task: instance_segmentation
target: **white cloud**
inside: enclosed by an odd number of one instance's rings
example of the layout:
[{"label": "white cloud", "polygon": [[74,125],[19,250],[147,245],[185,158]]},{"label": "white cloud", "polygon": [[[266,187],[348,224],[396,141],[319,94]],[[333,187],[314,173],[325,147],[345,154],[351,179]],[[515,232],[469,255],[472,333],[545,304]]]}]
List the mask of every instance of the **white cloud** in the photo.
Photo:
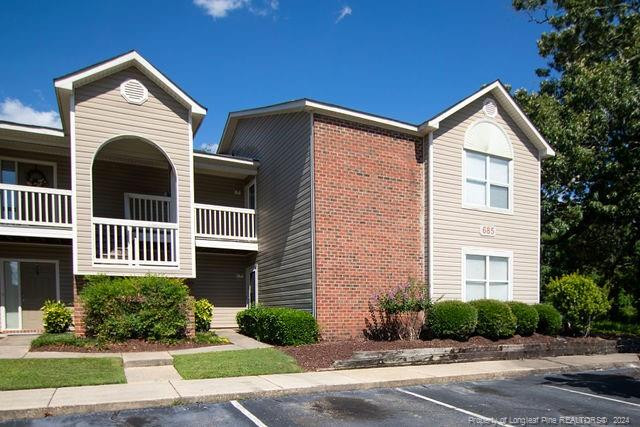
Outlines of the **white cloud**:
[{"label": "white cloud", "polygon": [[208,14],[215,18],[221,18],[227,16],[228,13],[234,10],[243,8],[249,4],[249,0],[194,0],[194,4],[203,8],[206,12]]},{"label": "white cloud", "polygon": [[31,107],[23,104],[20,100],[11,98],[5,98],[3,102],[0,103],[0,120],[3,120],[34,125],[58,128],[62,127],[59,115],[56,111],[37,111]]},{"label": "white cloud", "polygon": [[337,23],[339,22],[347,16],[351,15],[352,13],[352,9],[350,6],[346,5],[340,10],[339,15],[335,22]]},{"label": "white cloud", "polygon": [[203,8],[207,14],[215,18],[221,18],[225,17],[232,11],[246,8],[251,14],[262,16],[266,16],[279,9],[279,0],[259,0],[259,5],[257,6],[250,0],[193,0],[195,5]]},{"label": "white cloud", "polygon": [[218,146],[218,144],[210,143],[203,143],[198,146],[198,149],[207,152],[212,153],[216,153]]}]

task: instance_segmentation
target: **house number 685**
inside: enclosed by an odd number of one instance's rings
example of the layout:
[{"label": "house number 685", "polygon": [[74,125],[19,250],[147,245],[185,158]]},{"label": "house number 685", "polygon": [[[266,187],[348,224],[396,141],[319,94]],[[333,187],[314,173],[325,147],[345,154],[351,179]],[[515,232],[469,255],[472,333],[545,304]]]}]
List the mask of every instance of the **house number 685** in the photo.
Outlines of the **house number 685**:
[{"label": "house number 685", "polygon": [[480,234],[484,236],[488,236],[492,237],[496,235],[496,227],[491,225],[483,225],[480,230]]}]

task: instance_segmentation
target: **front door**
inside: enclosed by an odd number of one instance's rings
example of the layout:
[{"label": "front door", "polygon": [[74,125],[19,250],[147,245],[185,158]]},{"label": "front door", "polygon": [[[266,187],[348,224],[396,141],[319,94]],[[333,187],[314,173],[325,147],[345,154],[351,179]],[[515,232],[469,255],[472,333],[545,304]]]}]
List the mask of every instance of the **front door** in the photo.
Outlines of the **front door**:
[{"label": "front door", "polygon": [[22,323],[20,303],[21,298],[20,279],[20,263],[17,261],[4,261],[2,265],[3,269],[2,292],[2,329],[9,330],[17,330],[22,329]]},{"label": "front door", "polygon": [[46,300],[57,300],[56,289],[56,264],[49,262],[34,262],[28,261],[20,263],[21,303],[22,325],[22,329],[41,329],[43,325],[42,313],[41,309]]}]

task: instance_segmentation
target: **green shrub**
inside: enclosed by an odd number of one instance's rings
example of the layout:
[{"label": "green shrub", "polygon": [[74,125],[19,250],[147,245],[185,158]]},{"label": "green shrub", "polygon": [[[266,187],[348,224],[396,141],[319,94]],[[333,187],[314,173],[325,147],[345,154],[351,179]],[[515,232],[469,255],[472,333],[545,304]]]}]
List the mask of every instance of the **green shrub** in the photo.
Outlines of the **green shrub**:
[{"label": "green shrub", "polygon": [[558,310],[550,304],[541,303],[543,304],[536,304],[533,306],[538,313],[539,319],[537,330],[538,333],[546,335],[557,335],[562,328],[562,316]]},{"label": "green shrub", "polygon": [[478,319],[478,310],[470,304],[459,301],[443,301],[434,304],[429,312],[427,320],[427,326],[430,333],[437,338],[451,338],[463,341],[468,339],[471,334],[475,331]]},{"label": "green shrub", "polygon": [[585,336],[589,334],[592,322],[601,316],[607,313],[611,306],[608,300],[606,291],[597,286],[593,279],[574,273],[553,280],[547,285],[546,290],[547,299],[558,309],[563,316],[567,329],[574,332],[578,332],[584,334]]},{"label": "green shrub", "polygon": [[425,283],[415,279],[409,279],[407,283],[381,294],[375,294],[369,303],[370,319],[365,319],[365,327],[364,333],[366,337],[376,340],[387,340],[406,339],[411,340],[419,338],[424,326],[425,314],[430,308],[432,304],[429,294],[429,289]]},{"label": "green shrub", "polygon": [[91,346],[95,344],[94,340],[78,337],[71,333],[46,333],[39,336],[31,342],[30,348],[37,348],[47,346],[61,346],[84,347]]},{"label": "green shrub", "polygon": [[315,319],[310,313],[300,310],[289,308],[255,306],[238,313],[236,317],[240,332],[261,341],[277,345],[297,345],[313,343],[317,341],[319,332],[317,323]]},{"label": "green shrub", "polygon": [[67,332],[72,323],[72,311],[68,308],[62,302],[50,300],[46,300],[41,310],[43,311],[43,324],[45,332],[52,334],[62,333]]},{"label": "green shrub", "polygon": [[507,303],[516,318],[516,333],[521,336],[530,336],[535,332],[539,322],[539,316],[537,311],[533,306],[520,302],[512,301]]},{"label": "green shrub", "polygon": [[476,329],[477,334],[490,339],[508,338],[515,334],[517,322],[516,317],[506,303],[496,300],[486,299],[469,302],[478,310],[478,321]]},{"label": "green shrub", "polygon": [[211,322],[213,316],[213,312],[214,306],[208,300],[203,298],[195,301],[195,319],[196,331],[201,332],[205,332],[209,330]]},{"label": "green shrub", "polygon": [[104,340],[117,341],[133,338],[168,341],[179,339],[185,336],[187,320],[188,288],[181,280],[149,275],[141,277],[112,278],[105,276],[91,276],[86,278],[86,283],[80,294],[85,310],[85,322],[87,334]]}]

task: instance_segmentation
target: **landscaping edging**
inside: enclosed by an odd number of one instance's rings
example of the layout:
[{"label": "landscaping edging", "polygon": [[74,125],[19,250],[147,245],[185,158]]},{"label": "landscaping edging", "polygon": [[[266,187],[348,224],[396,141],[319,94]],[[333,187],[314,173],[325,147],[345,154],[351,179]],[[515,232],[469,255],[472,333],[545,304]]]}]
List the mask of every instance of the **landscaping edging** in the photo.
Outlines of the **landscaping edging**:
[{"label": "landscaping edging", "polygon": [[423,348],[396,350],[372,351],[356,351],[351,358],[334,362],[331,369],[346,369],[397,366],[437,364],[492,360],[507,360],[561,356],[579,355],[609,354],[618,352],[616,341],[603,339],[589,342],[573,341],[565,341],[560,339],[553,343],[507,344],[461,347]]}]

